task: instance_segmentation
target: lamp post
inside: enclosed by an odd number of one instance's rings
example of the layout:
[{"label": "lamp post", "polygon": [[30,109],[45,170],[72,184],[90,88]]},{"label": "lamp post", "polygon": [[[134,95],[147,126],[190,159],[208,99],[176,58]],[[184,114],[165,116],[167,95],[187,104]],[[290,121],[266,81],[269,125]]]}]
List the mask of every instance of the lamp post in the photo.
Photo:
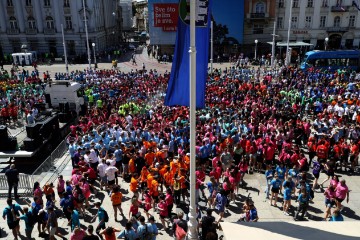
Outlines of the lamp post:
[{"label": "lamp post", "polygon": [[89,67],[89,71],[91,68],[91,57],[89,44],[88,29],[87,22],[86,9],[85,0],[83,0],[83,4],[84,16],[84,24],[86,36],[86,42],[88,58]]},{"label": "lamp post", "polygon": [[93,50],[94,54],[94,69],[98,68],[97,67],[96,56],[95,47],[95,43],[92,43]]},{"label": "lamp post", "polygon": [[327,50],[329,38],[327,36],[325,39],[325,52]]},{"label": "lamp post", "polygon": [[256,38],[255,43],[255,55],[254,59],[256,60],[257,58],[257,47],[258,41]]}]

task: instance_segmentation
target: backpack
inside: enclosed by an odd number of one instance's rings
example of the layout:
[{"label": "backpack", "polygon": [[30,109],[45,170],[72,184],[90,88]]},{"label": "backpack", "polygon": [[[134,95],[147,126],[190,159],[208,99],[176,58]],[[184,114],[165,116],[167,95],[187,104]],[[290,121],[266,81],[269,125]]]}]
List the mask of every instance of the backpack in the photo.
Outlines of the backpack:
[{"label": "backpack", "polygon": [[107,211],[103,209],[102,210],[104,213],[104,222],[108,222],[109,221],[109,217]]},{"label": "backpack", "polygon": [[177,224],[175,232],[176,238],[178,240],[184,240],[186,236],[186,233],[183,228],[182,228],[178,225]]},{"label": "backpack", "polygon": [[26,215],[28,219],[28,225],[33,227],[36,223],[36,217],[32,212],[28,212],[27,214],[26,212]]},{"label": "backpack", "polygon": [[146,223],[145,227],[145,231],[143,233],[142,240],[148,240],[152,239],[152,234],[148,231],[148,227],[149,227]]}]

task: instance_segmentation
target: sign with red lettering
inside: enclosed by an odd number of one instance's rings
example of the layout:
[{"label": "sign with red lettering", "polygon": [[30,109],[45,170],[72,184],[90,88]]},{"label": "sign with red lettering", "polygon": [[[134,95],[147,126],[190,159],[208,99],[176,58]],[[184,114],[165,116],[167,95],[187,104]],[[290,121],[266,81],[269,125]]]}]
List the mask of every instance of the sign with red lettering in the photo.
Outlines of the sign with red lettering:
[{"label": "sign with red lettering", "polygon": [[155,3],[153,4],[154,18],[154,27],[161,27],[164,31],[169,32],[176,31],[178,18],[178,4],[174,3],[163,4],[161,3]]}]

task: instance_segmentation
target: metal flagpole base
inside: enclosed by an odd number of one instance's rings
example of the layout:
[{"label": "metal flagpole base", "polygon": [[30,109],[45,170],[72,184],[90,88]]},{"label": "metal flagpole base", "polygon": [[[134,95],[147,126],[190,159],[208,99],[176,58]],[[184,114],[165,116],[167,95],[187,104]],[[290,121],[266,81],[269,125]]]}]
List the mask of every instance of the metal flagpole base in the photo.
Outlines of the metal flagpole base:
[{"label": "metal flagpole base", "polygon": [[198,224],[198,223],[196,219],[196,210],[190,206],[189,210],[189,214],[188,229],[187,239],[194,239],[198,240],[199,238],[197,233],[198,229],[197,230]]}]

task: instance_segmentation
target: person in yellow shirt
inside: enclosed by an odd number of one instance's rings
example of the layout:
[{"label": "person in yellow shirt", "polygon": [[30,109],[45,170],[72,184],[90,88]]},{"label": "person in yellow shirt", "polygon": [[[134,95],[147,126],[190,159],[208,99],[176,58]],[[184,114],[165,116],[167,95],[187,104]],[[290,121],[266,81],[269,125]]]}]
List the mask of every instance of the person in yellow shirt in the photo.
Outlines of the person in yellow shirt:
[{"label": "person in yellow shirt", "polygon": [[120,192],[120,188],[117,184],[113,189],[111,196],[112,205],[114,210],[114,217],[116,222],[117,220],[117,211],[119,210],[123,218],[124,218],[124,216],[123,211],[121,207],[122,199],[122,193]]}]

